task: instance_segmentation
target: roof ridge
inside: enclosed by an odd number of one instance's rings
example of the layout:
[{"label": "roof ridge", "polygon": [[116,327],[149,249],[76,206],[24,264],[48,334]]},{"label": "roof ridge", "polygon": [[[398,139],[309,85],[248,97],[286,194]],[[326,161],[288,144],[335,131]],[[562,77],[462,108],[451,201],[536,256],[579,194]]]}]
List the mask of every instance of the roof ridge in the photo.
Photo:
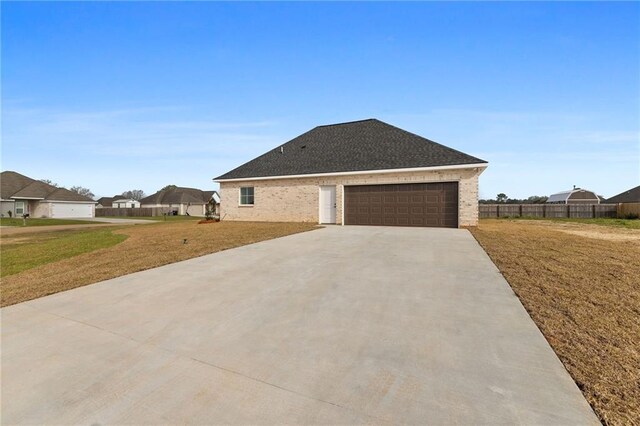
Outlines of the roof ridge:
[{"label": "roof ridge", "polygon": [[375,118],[369,118],[367,119],[363,119],[350,121],[337,123],[321,125],[316,126],[316,128],[323,127],[330,127],[342,125],[350,124],[368,121],[381,121]]},{"label": "roof ridge", "polygon": [[38,181],[38,180],[32,178],[22,174],[15,171],[9,170],[5,170],[0,173],[0,175],[7,173],[8,174],[13,174],[21,177],[30,181],[31,181],[31,183]]}]

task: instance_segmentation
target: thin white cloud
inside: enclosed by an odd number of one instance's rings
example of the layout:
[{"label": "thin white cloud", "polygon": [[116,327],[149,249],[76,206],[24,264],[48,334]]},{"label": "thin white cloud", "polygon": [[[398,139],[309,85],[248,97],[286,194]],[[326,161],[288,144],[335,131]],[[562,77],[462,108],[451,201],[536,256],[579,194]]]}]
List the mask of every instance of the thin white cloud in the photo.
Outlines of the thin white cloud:
[{"label": "thin white cloud", "polygon": [[63,185],[81,185],[91,188],[96,195],[107,195],[133,188],[142,188],[149,194],[168,184],[206,188],[216,188],[211,179],[264,152],[282,141],[282,137],[277,134],[278,124],[272,120],[207,119],[207,113],[179,107],[122,108],[98,111],[58,111],[39,108],[24,108],[20,106],[4,107],[2,114],[2,169],[15,170],[37,178],[49,178]]},{"label": "thin white cloud", "polygon": [[277,123],[268,120],[241,122],[231,122],[199,120],[186,120],[182,118],[173,118],[172,114],[177,108],[149,108],[123,109],[93,112],[52,112],[44,110],[28,110],[24,109],[4,111],[3,118],[5,125],[3,139],[6,148],[39,149],[74,149],[78,152],[84,152],[115,157],[139,157],[143,158],[162,157],[168,155],[213,154],[224,156],[241,155],[243,151],[252,151],[256,147],[271,142],[266,130]]},{"label": "thin white cloud", "polygon": [[435,109],[424,113],[397,114],[388,118],[392,123],[447,145],[489,161],[489,168],[480,176],[480,191],[483,197],[493,198],[499,192],[505,192],[510,196],[520,198],[532,195],[546,195],[577,185],[589,188],[608,196],[637,185],[640,181],[640,132],[637,122],[626,122],[594,112],[520,111],[508,111],[460,109]]},{"label": "thin white cloud", "polygon": [[640,144],[640,132],[634,131],[596,131],[592,132],[579,132],[571,134],[560,135],[558,139],[562,141],[567,142],[590,144],[608,144],[612,143],[621,144]]}]

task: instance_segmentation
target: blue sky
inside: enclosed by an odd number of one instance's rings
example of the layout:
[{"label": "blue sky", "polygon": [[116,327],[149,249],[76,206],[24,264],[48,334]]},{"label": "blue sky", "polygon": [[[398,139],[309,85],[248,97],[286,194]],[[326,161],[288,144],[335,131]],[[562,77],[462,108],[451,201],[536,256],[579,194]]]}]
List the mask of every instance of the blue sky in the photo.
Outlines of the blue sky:
[{"label": "blue sky", "polygon": [[2,169],[17,171],[35,178],[47,178],[66,186],[83,185],[100,197],[140,188],[149,194],[168,184],[214,189],[211,179],[320,124],[348,121],[374,117],[491,162],[480,180],[480,197],[493,199],[499,191],[513,197],[545,195],[579,185],[609,197],[640,183],[640,3],[191,3],[52,3],[2,3]]}]

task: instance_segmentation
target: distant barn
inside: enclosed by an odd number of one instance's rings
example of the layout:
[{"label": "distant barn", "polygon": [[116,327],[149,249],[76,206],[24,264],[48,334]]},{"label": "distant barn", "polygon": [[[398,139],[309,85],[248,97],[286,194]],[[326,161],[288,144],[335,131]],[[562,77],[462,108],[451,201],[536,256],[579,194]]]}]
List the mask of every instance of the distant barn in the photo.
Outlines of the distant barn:
[{"label": "distant barn", "polygon": [[580,188],[574,188],[574,189],[550,195],[546,203],[563,204],[600,204],[601,200],[599,196],[592,191]]}]

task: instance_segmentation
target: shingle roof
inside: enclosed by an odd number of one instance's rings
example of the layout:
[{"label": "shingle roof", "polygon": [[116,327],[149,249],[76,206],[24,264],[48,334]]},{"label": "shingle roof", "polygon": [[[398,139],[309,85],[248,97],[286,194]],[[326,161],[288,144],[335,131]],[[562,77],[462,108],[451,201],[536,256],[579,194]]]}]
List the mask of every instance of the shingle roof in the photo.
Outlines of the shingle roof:
[{"label": "shingle roof", "polygon": [[259,177],[296,175],[410,168],[487,163],[485,161],[445,146],[375,119],[330,125],[319,126],[264,154],[214,179],[219,180]]},{"label": "shingle roof", "polygon": [[0,197],[3,199],[10,199],[11,196],[32,183],[34,180],[18,173],[10,171],[5,171],[0,174]]},{"label": "shingle roof", "polygon": [[609,203],[636,203],[640,202],[640,186],[636,187],[616,195],[606,200]]},{"label": "shingle roof", "polygon": [[30,199],[41,199],[49,201],[64,201],[95,202],[91,198],[83,196],[69,190],[52,186],[12,171],[5,171],[0,174],[0,197],[3,199],[21,198]]},{"label": "shingle roof", "polygon": [[32,198],[45,199],[48,195],[54,191],[52,186],[39,181],[34,181],[32,182],[15,193],[11,195],[11,197],[18,198]]},{"label": "shingle roof", "polygon": [[207,203],[211,198],[214,191],[204,191],[195,188],[178,187],[174,188],[170,188],[165,190],[161,190],[151,195],[140,200],[140,204],[185,204],[189,203],[194,204],[200,204]]},{"label": "shingle roof", "polygon": [[102,197],[97,200],[98,204],[99,204],[104,207],[111,207],[115,197]]}]

